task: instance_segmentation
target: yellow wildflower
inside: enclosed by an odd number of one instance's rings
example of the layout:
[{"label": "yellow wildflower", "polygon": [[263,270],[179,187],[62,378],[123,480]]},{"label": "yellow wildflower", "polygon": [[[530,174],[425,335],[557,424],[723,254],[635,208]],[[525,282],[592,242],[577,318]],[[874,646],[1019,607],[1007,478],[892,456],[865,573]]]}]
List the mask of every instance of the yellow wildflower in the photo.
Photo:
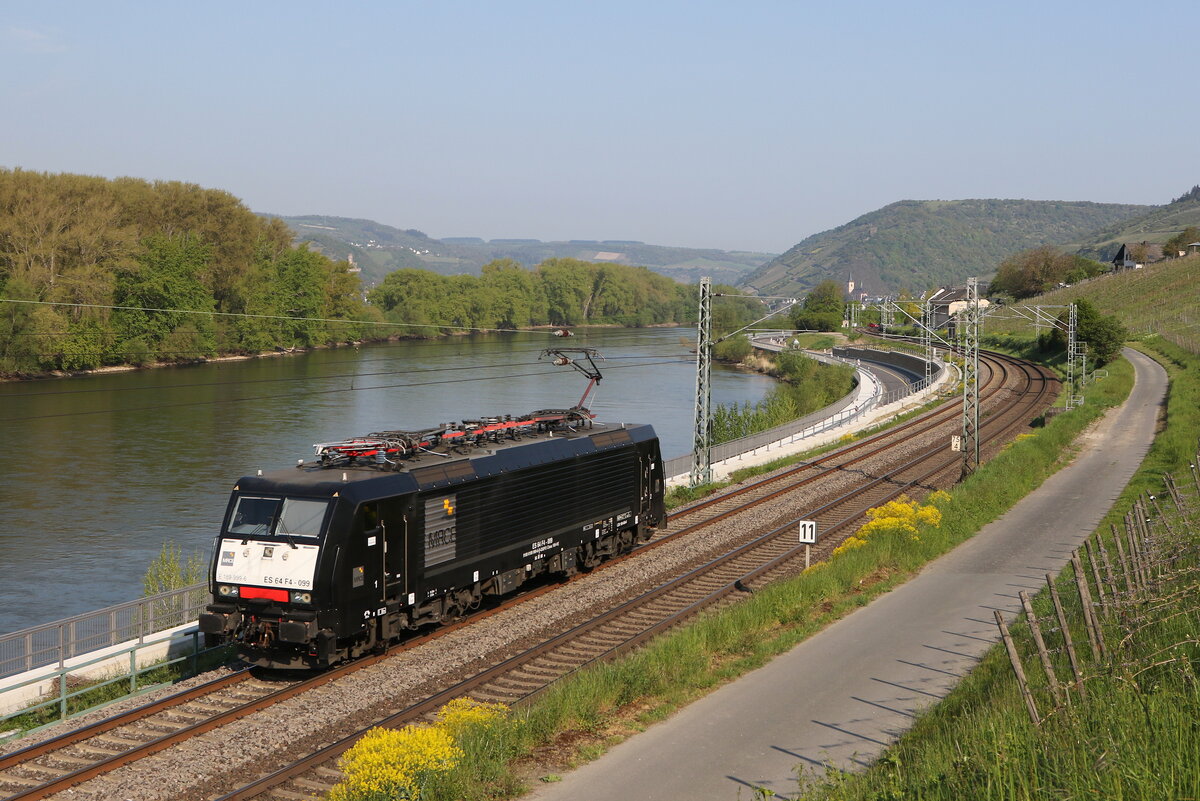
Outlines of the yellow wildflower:
[{"label": "yellow wildflower", "polygon": [[457,739],[466,731],[475,728],[489,728],[497,723],[507,715],[509,709],[505,704],[481,702],[468,697],[461,697],[453,700],[442,706],[437,715],[436,725],[444,729]]},{"label": "yellow wildflower", "polygon": [[853,535],[852,535],[835,548],[833,552],[833,557],[846,552],[863,546],[867,544],[865,540]]},{"label": "yellow wildflower", "polygon": [[410,725],[400,729],[373,728],[342,756],[339,764],[346,778],[329,793],[328,801],[357,801],[374,798],[418,800],[426,783],[432,774],[448,771],[456,765],[463,755],[448,732],[436,727]]}]

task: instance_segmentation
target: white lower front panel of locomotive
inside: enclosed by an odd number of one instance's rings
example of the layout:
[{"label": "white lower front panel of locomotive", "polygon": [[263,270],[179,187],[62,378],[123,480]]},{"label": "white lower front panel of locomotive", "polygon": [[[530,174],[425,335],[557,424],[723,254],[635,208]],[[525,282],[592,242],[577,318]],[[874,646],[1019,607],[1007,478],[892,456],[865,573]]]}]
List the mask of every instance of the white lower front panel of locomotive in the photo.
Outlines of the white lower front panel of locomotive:
[{"label": "white lower front panel of locomotive", "polygon": [[290,544],[274,542],[248,541],[244,544],[239,540],[222,539],[215,580],[220,583],[237,584],[305,590],[312,590],[319,545],[297,544],[294,548]]}]

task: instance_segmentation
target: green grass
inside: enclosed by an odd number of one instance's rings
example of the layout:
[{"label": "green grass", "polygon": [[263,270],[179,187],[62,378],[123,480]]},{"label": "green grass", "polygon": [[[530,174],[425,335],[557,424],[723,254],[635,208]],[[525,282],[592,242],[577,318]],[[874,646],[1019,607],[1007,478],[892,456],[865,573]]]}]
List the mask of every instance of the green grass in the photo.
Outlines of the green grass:
[{"label": "green grass", "polygon": [[710,614],[655,641],[626,658],[596,666],[558,683],[533,703],[513,713],[507,725],[493,736],[488,757],[478,764],[469,759],[429,792],[432,799],[475,799],[511,797],[521,785],[520,774],[537,755],[555,765],[587,760],[618,740],[784,652],[832,622],[913,576],[920,567],[973,535],[983,525],[999,516],[1058,468],[1074,437],[1108,408],[1123,401],[1132,385],[1132,367],[1123,361],[1116,364],[1109,378],[1090,387],[1086,405],[1057,417],[1034,435],[1015,442],[953,492],[951,500],[942,504],[942,526],[922,531],[918,542],[895,536],[881,536],[799,577],[762,588],[742,602]]},{"label": "green grass", "polygon": [[[1196,568],[1196,532],[1174,522],[1187,541],[1173,580],[1158,592],[1162,601],[1148,601],[1105,623],[1108,643],[1130,636],[1115,665],[1087,665],[1089,701],[1055,712],[1038,728],[1029,721],[1003,648],[992,648],[980,666],[941,703],[925,714],[873,769],[855,776],[830,775],[829,783],[806,796],[821,801],[853,801],[890,798],[950,799],[1179,799],[1200,797],[1200,682],[1196,681],[1200,657],[1199,574]],[[1172,472],[1186,486],[1200,431],[1200,358],[1161,340],[1154,350],[1172,376],[1165,426],[1133,480],[1099,531],[1108,531],[1141,492],[1163,493],[1163,472]],[[1044,687],[1035,681],[1039,671],[1026,643],[1025,663],[1043,710],[1049,705]],[[1082,629],[1075,631],[1079,652],[1091,663]],[[1050,612],[1046,599],[1034,601],[1041,616]],[[1059,592],[1067,599],[1074,592],[1063,585]],[[1013,633],[1020,641],[1024,635],[1019,626]]]},{"label": "green grass", "polygon": [[[1134,336],[1157,335],[1192,353],[1200,353],[1200,254],[1147,266],[1140,270],[1128,270],[1098,278],[1021,302],[1021,305],[1066,305],[1080,298],[1087,298],[1101,313],[1118,317]],[[988,317],[985,326],[988,334],[1032,334],[1032,324],[1027,321]]]}]

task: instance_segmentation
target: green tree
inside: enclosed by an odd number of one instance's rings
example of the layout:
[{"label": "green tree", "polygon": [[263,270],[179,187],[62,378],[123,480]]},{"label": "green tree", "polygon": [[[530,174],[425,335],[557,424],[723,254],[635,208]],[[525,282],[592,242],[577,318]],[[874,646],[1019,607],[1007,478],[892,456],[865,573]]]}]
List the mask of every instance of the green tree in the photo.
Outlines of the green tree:
[{"label": "green tree", "polygon": [[750,355],[753,348],[746,334],[738,334],[734,336],[716,343],[713,354],[716,359],[733,362],[740,362]]},{"label": "green tree", "polygon": [[1018,300],[1040,294],[1055,286],[1062,278],[1068,269],[1069,257],[1052,247],[1044,246],[1039,248],[1023,251],[1004,260],[999,266],[991,285],[993,291],[1007,293]]},{"label": "green tree", "polygon": [[274,287],[277,294],[276,302],[282,315],[296,319],[283,321],[283,329],[287,344],[302,347],[309,347],[328,341],[326,323],[317,321],[324,318],[325,293],[328,259],[321,254],[309,251],[306,246],[284,252],[275,262],[276,277]]},{"label": "green tree", "polygon": [[553,325],[576,325],[588,322],[587,313],[587,306],[593,290],[592,281],[584,262],[573,259],[553,258],[542,262],[537,268],[537,276],[544,289],[547,302],[549,323]]},{"label": "green tree", "polygon": [[792,317],[794,328],[824,331],[834,331],[840,329],[844,316],[844,304],[841,285],[831,280],[824,280],[809,292]]},{"label": "green tree", "polygon": [[512,259],[500,259],[483,265],[480,280],[484,290],[495,299],[495,317],[487,327],[510,329],[545,324],[549,318],[544,290],[532,273]]},{"label": "green tree", "polygon": [[[1117,317],[1100,313],[1090,301],[1082,298],[1075,301],[1077,316],[1076,336],[1078,341],[1087,344],[1090,364],[1094,367],[1100,367],[1116,358],[1129,334]],[[1066,334],[1067,320],[1069,311],[1063,311],[1059,316],[1060,326],[1041,336],[1040,343],[1043,349],[1065,350],[1067,346]]]},{"label": "green tree", "polygon": [[[143,363],[161,351],[187,350],[181,357],[193,358],[215,352],[256,352],[280,345],[313,344],[364,331],[361,326],[251,318],[213,319],[179,312],[204,311],[304,317],[369,319],[378,313],[364,307],[357,277],[346,272],[346,265],[291,246],[291,233],[281,221],[260,218],[229,193],[177,182],[158,182],[0,169],[0,286],[25,298],[77,305],[11,314],[0,328],[0,370],[71,368],[126,361]],[[94,307],[110,305],[138,307],[113,314]]]},{"label": "green tree", "polygon": [[[0,303],[0,374],[33,371],[38,368],[38,352],[34,316],[34,305],[25,303]],[[0,298],[19,300],[36,300],[36,292],[24,279],[10,277],[0,288]]]},{"label": "green tree", "polygon": [[1128,335],[1127,330],[1115,316],[1102,314],[1087,299],[1080,299],[1076,301],[1077,310],[1078,338],[1089,345],[1089,354],[1094,366],[1098,367],[1108,363],[1118,356]]},{"label": "green tree", "polygon": [[209,247],[191,235],[167,236],[156,234],[143,241],[144,251],[138,255],[134,267],[118,271],[114,298],[116,305],[126,307],[114,313],[113,323],[121,343],[136,339],[155,352],[172,332],[184,325],[196,332],[195,350],[187,353],[165,348],[161,356],[169,360],[198,358],[210,354],[213,348],[213,323],[210,315],[180,313],[186,311],[211,312],[215,305],[213,297],[198,278],[206,269],[211,257]]},{"label": "green tree", "polygon": [[1177,257],[1178,253],[1182,252],[1186,253],[1189,245],[1196,242],[1200,242],[1200,228],[1193,226],[1187,226],[1183,231],[1167,240],[1164,244],[1164,255],[1172,258]]}]

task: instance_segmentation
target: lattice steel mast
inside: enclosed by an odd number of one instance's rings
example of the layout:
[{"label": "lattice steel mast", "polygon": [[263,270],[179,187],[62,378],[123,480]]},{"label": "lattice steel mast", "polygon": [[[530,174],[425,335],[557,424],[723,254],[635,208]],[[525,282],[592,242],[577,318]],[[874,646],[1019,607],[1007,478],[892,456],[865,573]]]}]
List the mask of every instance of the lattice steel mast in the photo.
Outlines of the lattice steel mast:
[{"label": "lattice steel mast", "polygon": [[967,282],[966,306],[960,317],[961,323],[960,339],[963,364],[962,450],[963,454],[962,478],[971,475],[979,465],[979,446],[978,439],[979,417],[979,358],[978,339],[980,314],[977,277],[968,277]]},{"label": "lattice steel mast", "polygon": [[933,346],[932,318],[931,307],[928,299],[922,299],[922,305],[921,336],[925,362],[924,369],[924,385],[927,389],[932,383],[934,353]]},{"label": "lattice steel mast", "polygon": [[711,420],[710,416],[711,390],[710,374],[713,343],[712,330],[712,290],[710,277],[701,277],[699,288],[699,308],[697,328],[697,365],[694,431],[693,466],[689,485],[694,486],[710,482],[712,474],[709,449]]},{"label": "lattice steel mast", "polygon": [[1078,357],[1077,326],[1077,307],[1073,302],[1069,307],[1067,332],[1068,336],[1067,349],[1066,381],[1068,389],[1067,399],[1065,405],[1068,410],[1082,403],[1082,398],[1077,398],[1075,375],[1075,363]]}]

